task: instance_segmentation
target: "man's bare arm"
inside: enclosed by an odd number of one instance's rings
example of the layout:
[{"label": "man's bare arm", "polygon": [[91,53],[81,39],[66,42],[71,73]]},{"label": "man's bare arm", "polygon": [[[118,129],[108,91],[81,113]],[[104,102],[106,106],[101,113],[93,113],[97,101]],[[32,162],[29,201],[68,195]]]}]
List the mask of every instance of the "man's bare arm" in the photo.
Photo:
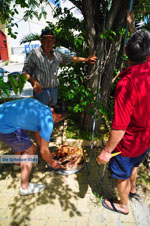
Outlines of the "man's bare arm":
[{"label": "man's bare arm", "polygon": [[86,58],[80,57],[72,56],[72,62],[86,62],[92,64],[94,64],[96,62],[97,58],[98,57],[91,55],[93,56],[90,56]]},{"label": "man's bare arm", "polygon": [[109,162],[109,159],[110,161],[112,151],[114,150],[123,137],[125,133],[125,130],[111,130],[110,136],[109,139],[106,144],[104,148],[100,153],[97,158],[97,161],[100,165],[101,163],[105,163]]},{"label": "man's bare arm", "polygon": [[40,93],[42,92],[42,87],[39,82],[34,79],[27,73],[23,73],[24,75],[25,77],[26,75],[27,81],[29,81],[30,82],[35,92]]},{"label": "man's bare arm", "polygon": [[23,73],[24,75],[31,84],[33,87],[33,85],[36,80],[31,77],[28,73]]},{"label": "man's bare arm", "polygon": [[112,152],[116,147],[123,137],[125,133],[125,130],[114,130],[112,129],[110,133],[110,135],[109,139],[106,144],[105,146],[105,150],[109,153],[113,153]]},{"label": "man's bare arm", "polygon": [[58,163],[59,162],[53,159],[49,149],[49,142],[48,142],[41,137],[40,148],[40,153],[42,157],[51,167],[56,169],[61,168],[61,165]]}]

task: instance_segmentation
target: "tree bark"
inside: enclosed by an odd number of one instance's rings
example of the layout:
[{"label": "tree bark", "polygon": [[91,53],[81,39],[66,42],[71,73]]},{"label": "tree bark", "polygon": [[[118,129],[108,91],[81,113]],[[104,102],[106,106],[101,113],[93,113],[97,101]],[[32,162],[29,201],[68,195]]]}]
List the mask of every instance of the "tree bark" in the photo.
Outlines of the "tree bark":
[{"label": "tree bark", "polygon": [[[102,69],[101,65],[97,64],[93,66],[89,66],[88,70],[89,80],[87,80],[87,87],[91,88],[93,94],[97,94],[98,78],[100,78],[100,84],[99,84],[101,92],[100,94],[102,99],[103,99],[105,104],[108,102],[110,95],[112,83],[112,79],[114,75],[114,69],[119,50],[120,50],[122,38],[118,30],[120,28],[126,28],[126,23],[125,19],[126,17],[126,13],[129,8],[130,0],[112,0],[111,6],[109,4],[110,10],[104,0],[85,0],[77,1],[73,0],[72,3],[76,2],[76,6],[80,4],[80,9],[84,17],[85,22],[86,32],[88,47],[88,53],[89,55],[93,54],[97,56],[100,62],[100,58],[104,61],[102,63],[104,71],[102,72],[98,69]],[[81,116],[80,125],[82,129],[87,130],[91,129],[93,125],[93,116],[89,115],[85,112]],[[112,30],[117,33],[114,37],[114,41],[112,41],[108,38],[104,40],[104,47],[103,44],[102,39],[100,39],[100,34],[106,30],[108,31]],[[96,131],[99,127],[100,119],[98,117],[96,124]],[[104,49],[104,52],[101,50]]]}]

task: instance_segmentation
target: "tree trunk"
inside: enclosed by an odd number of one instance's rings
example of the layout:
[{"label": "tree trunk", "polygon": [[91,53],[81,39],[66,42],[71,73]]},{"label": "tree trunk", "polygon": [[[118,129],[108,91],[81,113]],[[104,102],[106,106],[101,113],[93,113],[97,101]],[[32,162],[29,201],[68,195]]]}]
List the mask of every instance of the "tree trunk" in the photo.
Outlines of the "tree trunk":
[{"label": "tree trunk", "polygon": [[[81,10],[84,17],[87,37],[88,47],[88,52],[90,56],[92,54],[97,56],[99,60],[98,63],[102,58],[102,68],[99,63],[93,66],[89,66],[88,70],[89,80],[87,80],[87,87],[91,88],[93,94],[97,93],[98,82],[98,78],[101,80],[99,85],[101,92],[100,94],[102,99],[103,99],[105,104],[108,102],[110,95],[112,83],[112,79],[114,75],[114,69],[119,50],[120,50],[122,37],[118,30],[122,28],[126,28],[125,17],[126,19],[126,13],[129,8],[130,0],[112,0],[111,5],[107,5],[106,1],[100,0],[86,0],[78,1],[72,0],[71,2],[73,3]],[[80,126],[82,129],[87,130],[91,129],[93,125],[93,116],[87,114],[87,111],[81,114]],[[108,36],[108,38],[104,40],[104,47],[103,44],[102,39],[100,39],[100,34],[105,31],[112,31],[116,32],[116,36],[113,36],[114,40],[115,41],[111,41]],[[98,118],[96,122],[96,131],[99,127],[100,123],[100,118]],[[103,67],[104,71],[102,72],[98,69],[102,69]],[[89,108],[94,107],[95,106],[89,106]],[[101,50],[104,49],[104,51]]]}]

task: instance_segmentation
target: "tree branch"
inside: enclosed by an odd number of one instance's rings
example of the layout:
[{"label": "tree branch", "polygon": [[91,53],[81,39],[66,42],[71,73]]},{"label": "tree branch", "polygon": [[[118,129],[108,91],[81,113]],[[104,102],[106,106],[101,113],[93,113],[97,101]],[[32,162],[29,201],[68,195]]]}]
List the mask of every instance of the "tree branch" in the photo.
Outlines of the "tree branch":
[{"label": "tree branch", "polygon": [[83,11],[82,8],[82,0],[68,0],[71,2],[82,12]]}]

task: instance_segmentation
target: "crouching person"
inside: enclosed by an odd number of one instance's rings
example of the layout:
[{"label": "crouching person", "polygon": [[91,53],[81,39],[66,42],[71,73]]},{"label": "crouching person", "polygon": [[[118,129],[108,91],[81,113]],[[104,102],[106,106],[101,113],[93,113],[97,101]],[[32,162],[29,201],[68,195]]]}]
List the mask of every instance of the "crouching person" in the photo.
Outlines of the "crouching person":
[{"label": "crouching person", "polygon": [[53,120],[52,113],[49,107],[43,104],[36,100],[28,98],[24,98],[26,99],[21,99],[5,103],[0,105],[0,140],[7,144],[8,146],[12,148],[16,155],[21,155],[21,176],[20,195],[25,195],[32,194],[40,192],[45,188],[45,184],[39,184],[29,183],[29,178],[32,168],[33,162],[27,161],[23,161],[23,159],[28,159],[29,155],[34,155],[36,152],[36,146],[32,142],[24,130],[33,131],[35,135],[35,139],[37,143],[40,148],[40,153],[42,157],[51,167],[56,169],[61,167],[59,163],[52,158],[49,148],[49,143],[51,134],[53,130],[53,125],[54,121]]}]

